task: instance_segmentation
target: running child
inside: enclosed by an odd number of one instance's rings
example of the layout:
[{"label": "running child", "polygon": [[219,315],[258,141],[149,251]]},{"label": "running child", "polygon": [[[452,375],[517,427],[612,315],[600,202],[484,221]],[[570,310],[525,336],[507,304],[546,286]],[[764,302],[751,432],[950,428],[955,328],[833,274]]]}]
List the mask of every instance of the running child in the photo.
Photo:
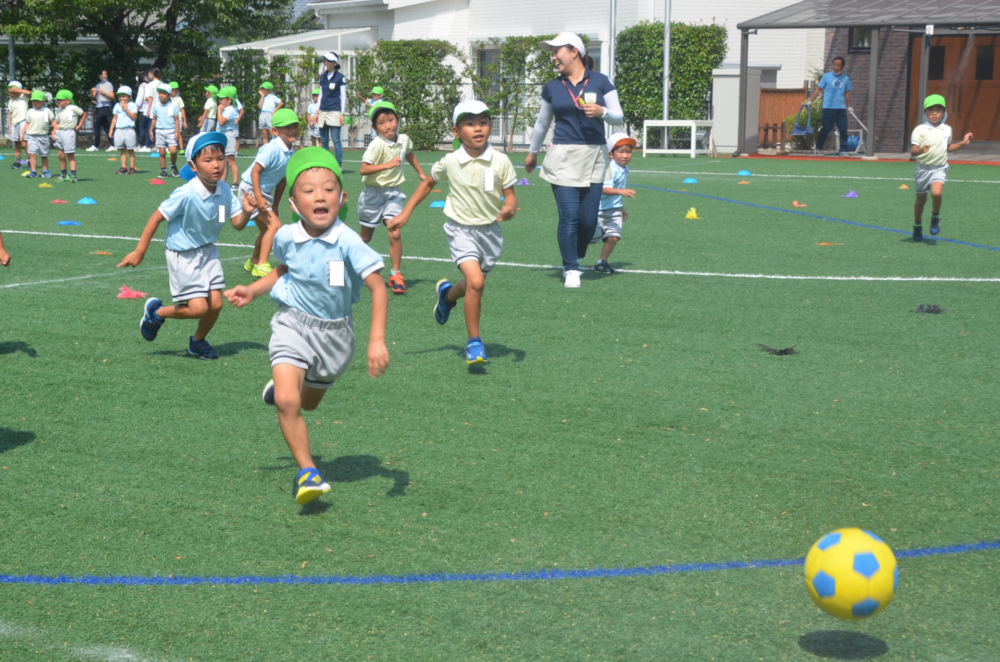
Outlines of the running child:
[{"label": "running child", "polygon": [[150,217],[135,250],[129,254],[118,264],[119,268],[140,265],[161,222],[167,221],[166,253],[169,282],[174,305],[164,306],[159,298],[153,297],[146,301],[140,327],[142,338],[152,342],[166,319],[198,319],[197,329],[189,340],[188,353],[201,359],[210,360],[218,359],[219,355],[207,342],[206,337],[216,323],[222,308],[222,291],[226,286],[216,241],[228,219],[236,230],[242,230],[249,220],[251,201],[235,202],[232,189],[221,182],[226,166],[224,150],[226,138],[220,131],[196,135],[189,143],[187,157],[192,179],[188,183],[177,188]]},{"label": "running child", "polygon": [[217,102],[215,98],[219,90],[214,84],[204,87],[206,100],[204,106],[204,110],[198,122],[199,131],[203,133],[208,133],[217,129]]},{"label": "running child", "polygon": [[632,152],[638,142],[624,133],[615,133],[606,141],[611,161],[608,177],[603,186],[599,209],[599,221],[592,243],[604,242],[600,256],[595,265],[595,272],[612,274],[616,273],[607,261],[620,239],[623,222],[628,219],[628,214],[623,205],[622,197],[635,198],[635,191],[626,188],[628,176],[628,165],[632,157]]},{"label": "running child", "polygon": [[[413,144],[409,137],[398,132],[399,120],[394,106],[390,102],[380,101],[369,109],[370,120],[378,135],[371,142],[363,155],[360,170],[365,187],[357,200],[361,237],[366,244],[370,242],[377,227],[388,222],[402,211],[406,197],[399,188],[405,180],[402,164],[404,158],[416,171],[422,181],[425,175],[413,151]],[[404,294],[407,290],[401,270],[402,246],[400,230],[388,229],[389,251],[392,265],[389,283],[394,294]]]},{"label": "running child", "polygon": [[300,412],[315,410],[329,387],[347,371],[356,346],[351,309],[360,299],[362,284],[370,290],[372,310],[367,353],[369,375],[377,379],[390,364],[385,339],[387,297],[380,272],[384,267],[383,260],[337,217],[345,199],[341,170],[334,156],[321,147],[307,147],[295,153],[288,162],[285,177],[290,189],[289,202],[299,222],[282,227],[275,240],[275,255],[284,262],[264,278],[248,286],[241,285],[224,292],[229,303],[240,308],[268,292],[279,308],[271,322],[272,334],[269,347],[273,378],[263,390],[264,403],[276,405],[282,434],[300,470],[292,483],[297,504],[307,504],[332,489],[318,471],[311,456],[308,426]]},{"label": "running child", "polygon": [[171,89],[168,84],[160,83],[156,89],[157,99],[151,111],[150,140],[155,140],[154,147],[159,149],[159,161],[161,168],[160,177],[167,177],[166,162],[166,155],[168,148],[170,153],[170,176],[179,177],[179,172],[176,166],[179,134],[178,112],[176,107],[170,99]]},{"label": "running child", "polygon": [[239,111],[232,105],[236,94],[236,88],[228,85],[220,90],[218,96],[218,113],[219,131],[224,133],[227,138],[225,152],[234,187],[239,185],[239,170],[236,160],[239,127],[238,123]]},{"label": "running child", "polygon": [[15,157],[10,169],[19,169],[29,162],[22,159],[22,148],[27,156],[27,146],[22,140],[23,128],[29,107],[28,98],[31,94],[30,90],[24,89],[19,81],[14,80],[9,83],[8,90],[8,120],[10,128],[9,136],[15,152]]},{"label": "running child", "polygon": [[183,99],[179,94],[179,84],[173,81],[169,83],[171,90],[171,100],[178,112],[179,122],[178,142],[179,154],[184,155],[184,142],[183,133],[188,127],[188,121],[185,106]]},{"label": "running child", "polygon": [[[113,146],[120,151],[121,167],[115,174],[134,174],[138,172],[135,167],[135,155],[136,143],[135,124],[138,113],[138,105],[131,100],[132,89],[128,86],[122,84],[117,91],[118,103],[114,106],[111,125],[109,131],[113,139]],[[126,155],[129,160],[127,166]]]},{"label": "running child", "polygon": [[30,178],[38,178],[37,163],[40,156],[43,169],[41,176],[45,178],[52,178],[53,176],[48,169],[48,156],[50,148],[50,134],[52,130],[52,123],[55,117],[53,112],[45,106],[45,94],[40,90],[31,91],[30,98],[32,108],[27,111],[20,138],[22,142],[27,141],[27,148],[30,165],[30,171],[26,176]]},{"label": "running child", "polygon": [[270,131],[273,127],[272,119],[275,112],[283,107],[283,101],[273,93],[273,84],[267,81],[260,86],[259,93],[261,98],[258,104],[260,111],[258,123],[258,128],[261,129],[261,138],[263,145],[267,145],[270,139]]},{"label": "running child", "polygon": [[453,285],[446,278],[437,282],[434,318],[441,325],[447,323],[451,310],[463,296],[468,339],[466,347],[466,362],[470,365],[488,361],[480,334],[480,321],[485,279],[500,257],[504,240],[498,223],[514,218],[517,202],[513,187],[517,179],[515,171],[507,156],[493,150],[489,144],[492,121],[491,112],[482,101],[464,101],[455,108],[453,115],[453,132],[461,141],[461,147],[444,157],[432,167],[431,175],[420,183],[402,212],[388,223],[389,230],[398,230],[406,224],[414,210],[432,191],[438,182],[449,181],[449,191],[444,212],[448,219],[444,226],[451,254],[464,278]]},{"label": "running child", "polygon": [[307,118],[309,134],[311,138],[311,146],[317,146],[320,139],[318,123],[319,97],[321,96],[321,91],[319,87],[312,90],[312,101],[307,108]]},{"label": "running child", "polygon": [[[378,85],[372,88],[369,98],[364,97],[360,91],[356,92],[357,97],[365,102],[365,106],[370,110],[375,104],[384,99],[384,89]],[[370,133],[372,138],[376,138],[378,134],[373,125]]]},{"label": "running child", "polygon": [[[285,189],[285,177],[286,167],[292,154],[292,146],[299,137],[299,121],[294,111],[282,108],[275,112],[272,119],[274,139],[259,150],[251,167],[243,172],[239,188],[239,198],[251,192],[259,207],[252,214],[259,231],[252,256],[243,267],[255,278],[260,278],[270,273],[272,268],[268,261],[275,235],[281,226],[276,210]],[[258,213],[262,207],[266,213]]]},{"label": "running child", "polygon": [[940,212],[945,181],[948,168],[948,152],[954,151],[970,144],[974,134],[968,132],[960,143],[952,143],[952,128],[943,122],[947,121],[946,102],[943,96],[935,94],[927,97],[924,102],[925,122],[916,127],[911,136],[911,157],[917,161],[915,176],[916,199],[914,210],[913,240],[920,243],[923,238],[921,222],[929,191],[932,198],[931,234],[937,236],[940,231]]},{"label": "running child", "polygon": [[[59,110],[55,115],[51,138],[58,151],[61,174],[55,181],[62,181],[77,182],[77,163],[75,154],[76,150],[77,133],[84,125],[87,115],[83,109],[73,104],[73,94],[68,90],[63,89],[58,91],[55,98]],[[69,174],[67,177],[67,160],[69,164]]]}]

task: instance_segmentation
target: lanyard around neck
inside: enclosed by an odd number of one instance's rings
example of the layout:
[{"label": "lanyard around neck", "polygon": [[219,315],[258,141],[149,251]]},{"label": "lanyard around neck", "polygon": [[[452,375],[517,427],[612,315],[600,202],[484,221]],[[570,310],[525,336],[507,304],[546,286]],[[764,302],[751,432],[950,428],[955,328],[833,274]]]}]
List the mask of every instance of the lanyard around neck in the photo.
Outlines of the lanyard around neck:
[{"label": "lanyard around neck", "polygon": [[575,106],[579,108],[582,104],[581,98],[582,100],[588,81],[589,83],[589,77],[585,76],[583,79],[583,85],[579,95],[574,95],[570,87],[567,83],[567,79],[564,76],[561,80],[567,91],[573,100]]}]

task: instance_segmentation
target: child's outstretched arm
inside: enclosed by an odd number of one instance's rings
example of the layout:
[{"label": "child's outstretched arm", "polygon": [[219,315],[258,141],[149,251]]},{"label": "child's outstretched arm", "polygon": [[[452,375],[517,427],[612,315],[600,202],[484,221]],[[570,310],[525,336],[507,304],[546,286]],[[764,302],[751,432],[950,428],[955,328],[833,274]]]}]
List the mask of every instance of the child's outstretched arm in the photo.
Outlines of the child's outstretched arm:
[{"label": "child's outstretched arm", "polygon": [[127,255],[117,266],[120,268],[127,266],[136,267],[141,263],[148,249],[150,243],[157,230],[159,224],[166,219],[158,209],[150,217],[143,231],[136,249]]},{"label": "child's outstretched arm", "polygon": [[515,216],[517,207],[517,200],[513,187],[508,187],[503,190],[504,194],[504,204],[496,219],[499,222],[509,220]]},{"label": "child's outstretched arm", "polygon": [[961,142],[957,143],[953,143],[947,147],[949,152],[957,150],[961,148],[970,144],[974,136],[971,132],[966,134]]},{"label": "child's outstretched arm", "polygon": [[432,176],[427,176],[420,183],[408,201],[402,212],[386,223],[389,230],[397,230],[402,228],[408,221],[410,216],[416,207],[432,192],[436,182]]},{"label": "child's outstretched arm", "polygon": [[426,176],[420,165],[418,160],[416,156],[412,151],[406,155],[406,159],[409,164],[416,170],[422,181]]},{"label": "child's outstretched arm", "polygon": [[389,354],[385,341],[385,335],[387,315],[387,299],[386,288],[379,271],[375,271],[367,276],[364,281],[371,294],[372,300],[372,307],[371,324],[368,348],[368,363],[369,375],[374,378],[381,376],[389,366],[390,359]]},{"label": "child's outstretched arm", "polygon": [[8,267],[10,263],[11,257],[5,248],[3,241],[2,234],[0,234],[0,266]]},{"label": "child's outstretched arm", "polygon": [[248,286],[244,285],[240,285],[222,292],[230,304],[238,308],[246,306],[255,298],[264,294],[269,293],[280,277],[286,274],[288,270],[287,266],[283,264],[275,268],[266,276]]}]

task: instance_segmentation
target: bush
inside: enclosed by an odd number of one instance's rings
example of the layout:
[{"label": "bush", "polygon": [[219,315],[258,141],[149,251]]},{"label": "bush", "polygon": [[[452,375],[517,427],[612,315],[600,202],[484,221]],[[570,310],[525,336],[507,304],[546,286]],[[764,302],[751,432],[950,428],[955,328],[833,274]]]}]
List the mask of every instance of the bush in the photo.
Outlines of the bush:
[{"label": "bush", "polygon": [[785,118],[786,133],[790,139],[792,150],[806,150],[813,149],[815,142],[815,136],[822,127],[822,97],[819,97],[811,103],[811,125],[814,131],[814,135],[800,136],[790,136],[791,129],[795,126],[798,117],[798,113]]},{"label": "bush", "polygon": [[[616,49],[615,79],[624,112],[626,124],[634,134],[640,136],[644,119],[661,119],[663,111],[662,99],[664,26],[662,22],[644,21],[617,34]],[[719,25],[695,25],[671,23],[671,64],[670,119],[704,119],[707,113],[706,98],[712,87],[712,70],[721,64],[727,52],[727,36],[725,28]]]},{"label": "bush", "polygon": [[[74,94],[74,103],[85,110],[89,110],[93,103],[88,93],[98,82],[101,69],[108,68],[110,80],[116,87],[123,83],[134,87],[134,70],[129,63],[112,62],[110,56],[106,51],[92,50],[77,52],[68,52],[41,45],[18,45],[15,50],[16,77],[26,89],[41,89],[53,95],[60,89],[68,89]],[[7,63],[8,49],[0,46],[0,62]]]}]

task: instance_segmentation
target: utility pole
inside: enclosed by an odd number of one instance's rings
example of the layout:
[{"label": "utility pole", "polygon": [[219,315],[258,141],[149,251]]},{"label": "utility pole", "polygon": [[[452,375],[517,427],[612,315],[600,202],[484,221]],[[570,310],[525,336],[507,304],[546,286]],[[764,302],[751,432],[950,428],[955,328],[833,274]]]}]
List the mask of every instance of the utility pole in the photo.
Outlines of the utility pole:
[{"label": "utility pole", "polygon": [[616,42],[616,22],[617,0],[611,0],[610,5],[610,30],[609,57],[608,76],[613,82],[615,73]]},{"label": "utility pole", "polygon": [[663,56],[664,66],[663,89],[663,120],[669,119],[669,99],[670,77],[670,57],[671,35],[671,0],[664,0],[664,49]]}]

